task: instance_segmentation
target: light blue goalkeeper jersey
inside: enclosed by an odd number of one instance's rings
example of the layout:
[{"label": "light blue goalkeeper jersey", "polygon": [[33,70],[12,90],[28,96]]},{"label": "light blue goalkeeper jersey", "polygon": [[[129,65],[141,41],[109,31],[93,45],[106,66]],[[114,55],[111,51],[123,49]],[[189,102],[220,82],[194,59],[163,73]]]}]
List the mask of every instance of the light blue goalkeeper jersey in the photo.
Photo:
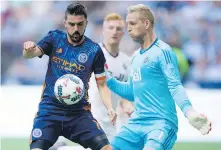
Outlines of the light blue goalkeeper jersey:
[{"label": "light blue goalkeeper jersey", "polygon": [[178,126],[178,122],[176,110],[175,105],[175,101],[183,112],[185,114],[187,110],[191,108],[192,106],[182,85],[180,79],[177,60],[176,56],[172,49],[169,45],[158,39],[156,39],[154,43],[147,49],[143,50],[140,49],[133,57],[131,62],[132,68],[130,77],[129,82],[120,82],[114,79],[115,78],[110,78],[107,82],[108,87],[114,92],[124,98],[135,102],[135,111],[132,116],[129,122],[141,123],[141,124],[148,120],[153,119],[163,119],[168,120],[176,129]]}]

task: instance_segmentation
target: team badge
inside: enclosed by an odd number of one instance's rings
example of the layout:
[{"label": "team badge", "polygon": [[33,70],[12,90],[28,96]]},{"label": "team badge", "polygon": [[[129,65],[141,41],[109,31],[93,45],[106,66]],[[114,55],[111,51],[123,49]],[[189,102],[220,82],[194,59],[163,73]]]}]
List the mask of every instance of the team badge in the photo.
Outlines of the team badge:
[{"label": "team badge", "polygon": [[82,63],[85,63],[88,59],[88,58],[87,54],[83,53],[81,53],[78,57],[78,61]]},{"label": "team badge", "polygon": [[33,137],[38,138],[42,136],[42,132],[41,129],[37,128],[33,130],[32,133]]}]

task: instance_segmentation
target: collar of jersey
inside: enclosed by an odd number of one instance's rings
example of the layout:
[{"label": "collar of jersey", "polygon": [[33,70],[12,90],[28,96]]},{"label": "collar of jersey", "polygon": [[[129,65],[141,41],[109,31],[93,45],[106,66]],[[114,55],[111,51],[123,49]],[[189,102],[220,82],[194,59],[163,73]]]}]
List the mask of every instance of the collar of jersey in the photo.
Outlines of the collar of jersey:
[{"label": "collar of jersey", "polygon": [[102,45],[106,51],[106,52],[110,53],[108,54],[115,58],[118,57],[119,53],[119,51],[116,56],[112,55],[106,48],[103,42]]},{"label": "collar of jersey", "polygon": [[140,49],[140,54],[142,54],[149,50],[158,40],[158,38],[154,39],[156,40],[151,44],[151,47],[150,45],[147,49],[143,49],[145,50]]}]

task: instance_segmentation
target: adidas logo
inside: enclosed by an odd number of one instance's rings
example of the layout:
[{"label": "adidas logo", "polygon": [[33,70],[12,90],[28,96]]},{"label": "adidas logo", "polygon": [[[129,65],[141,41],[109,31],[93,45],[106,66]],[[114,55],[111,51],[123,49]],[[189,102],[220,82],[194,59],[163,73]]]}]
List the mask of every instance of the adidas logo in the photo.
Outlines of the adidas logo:
[{"label": "adidas logo", "polygon": [[62,49],[60,48],[55,51],[58,53],[62,53]]}]

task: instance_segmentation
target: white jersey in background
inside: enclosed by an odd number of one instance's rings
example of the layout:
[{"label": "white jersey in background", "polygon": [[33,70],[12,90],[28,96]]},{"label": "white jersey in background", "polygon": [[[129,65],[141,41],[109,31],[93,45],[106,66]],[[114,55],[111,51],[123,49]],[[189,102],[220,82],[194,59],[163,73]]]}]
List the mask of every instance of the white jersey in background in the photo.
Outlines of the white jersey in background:
[{"label": "white jersey in background", "polygon": [[[107,111],[102,101],[98,91],[94,75],[93,74],[90,80],[89,95],[89,101],[91,102],[92,108],[92,113],[94,117],[95,117],[102,127],[106,134],[109,140],[111,140],[114,135],[115,135],[118,128],[123,125],[126,120],[127,122],[127,118],[118,116],[117,121],[115,127],[112,125],[107,115]],[[113,77],[120,81],[127,81],[128,77],[130,64],[130,60],[128,56],[121,52],[120,51],[116,57],[112,56],[105,48],[102,43],[99,43],[99,44],[103,51],[104,55],[106,59],[106,63],[108,64],[109,71],[110,71]],[[111,92],[113,109],[116,110],[117,106],[119,102],[122,98],[115,94],[116,93],[112,93]]]}]

